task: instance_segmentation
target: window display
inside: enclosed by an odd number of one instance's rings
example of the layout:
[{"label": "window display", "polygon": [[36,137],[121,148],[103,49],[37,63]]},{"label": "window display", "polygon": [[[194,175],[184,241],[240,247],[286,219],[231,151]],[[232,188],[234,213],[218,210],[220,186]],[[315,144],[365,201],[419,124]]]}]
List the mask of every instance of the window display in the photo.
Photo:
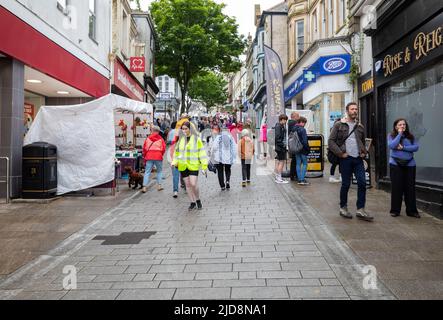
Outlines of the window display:
[{"label": "window display", "polygon": [[411,132],[419,142],[420,148],[415,157],[417,164],[417,181],[426,182],[443,185],[443,149],[442,147],[443,127],[440,122],[443,117],[443,62],[440,63],[418,72],[413,75],[386,88],[385,88],[383,97],[386,108],[386,124],[387,130],[386,135],[392,130],[392,126],[394,121],[399,118],[406,118],[409,124]]}]

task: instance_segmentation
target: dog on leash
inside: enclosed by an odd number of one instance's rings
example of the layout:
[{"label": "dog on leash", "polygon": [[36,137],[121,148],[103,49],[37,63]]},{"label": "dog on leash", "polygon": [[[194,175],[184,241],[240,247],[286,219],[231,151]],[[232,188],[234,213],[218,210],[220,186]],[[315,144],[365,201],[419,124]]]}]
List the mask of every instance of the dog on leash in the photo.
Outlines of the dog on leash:
[{"label": "dog on leash", "polygon": [[125,172],[128,173],[129,177],[129,182],[128,184],[130,189],[133,185],[134,187],[131,189],[136,190],[138,185],[140,185],[140,188],[138,189],[142,189],[143,187],[143,181],[144,177],[141,173],[134,171],[131,167],[127,166],[126,168],[125,166]]}]

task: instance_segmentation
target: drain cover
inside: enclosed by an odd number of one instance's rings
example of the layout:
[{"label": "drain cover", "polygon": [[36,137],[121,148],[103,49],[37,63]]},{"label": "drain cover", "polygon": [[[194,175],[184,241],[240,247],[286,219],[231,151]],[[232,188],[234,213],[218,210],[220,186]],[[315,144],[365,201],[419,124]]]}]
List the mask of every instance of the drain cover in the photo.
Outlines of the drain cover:
[{"label": "drain cover", "polygon": [[94,240],[103,240],[105,241],[101,244],[104,245],[117,245],[134,244],[138,244],[144,239],[148,239],[152,236],[156,234],[156,232],[126,232],[128,233],[123,233],[117,236],[98,236],[93,239]]}]

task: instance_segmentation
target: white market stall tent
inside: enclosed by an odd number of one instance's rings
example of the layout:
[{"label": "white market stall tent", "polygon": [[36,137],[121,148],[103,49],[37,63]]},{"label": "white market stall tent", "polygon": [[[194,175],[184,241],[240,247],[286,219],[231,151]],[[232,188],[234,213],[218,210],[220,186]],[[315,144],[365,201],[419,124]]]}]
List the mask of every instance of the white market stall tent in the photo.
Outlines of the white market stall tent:
[{"label": "white market stall tent", "polygon": [[45,142],[57,146],[58,158],[57,166],[58,176],[57,194],[62,195],[70,192],[83,190],[107,183],[113,180],[115,176],[115,154],[116,150],[115,139],[115,111],[122,110],[142,114],[153,114],[153,108],[151,104],[135,101],[115,94],[111,94],[85,104],[65,106],[42,106],[24,140],[24,146],[37,142]]}]

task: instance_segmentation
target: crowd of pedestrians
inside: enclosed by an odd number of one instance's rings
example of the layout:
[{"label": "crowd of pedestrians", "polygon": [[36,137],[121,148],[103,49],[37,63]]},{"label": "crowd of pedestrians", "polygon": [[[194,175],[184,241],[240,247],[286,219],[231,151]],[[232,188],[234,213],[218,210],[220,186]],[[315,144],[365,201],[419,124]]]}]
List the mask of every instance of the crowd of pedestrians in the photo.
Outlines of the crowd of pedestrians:
[{"label": "crowd of pedestrians", "polygon": [[[306,127],[308,120],[295,111],[290,116],[280,115],[277,122],[271,126],[264,121],[257,129],[258,140],[252,127],[252,121],[248,119],[244,123],[238,122],[232,115],[225,118],[208,117],[197,120],[184,113],[178,121],[170,123],[167,129],[165,120],[152,128],[152,134],[147,138],[143,148],[143,157],[145,161],[145,174],[142,192],[146,193],[153,167],[157,169],[157,189],[162,192],[163,167],[164,157],[169,147],[168,158],[171,164],[173,187],[173,197],[178,198],[180,184],[186,191],[190,201],[189,211],[203,208],[199,190],[198,181],[200,174],[207,176],[208,169],[217,174],[220,191],[230,190],[232,185],[233,166],[237,161],[241,163],[241,187],[251,186],[251,168],[256,158],[267,159],[269,154],[275,154],[274,182],[278,184],[287,184],[293,181],[302,187],[311,185],[306,178],[308,170],[310,147]],[[374,217],[366,209],[366,194],[367,190],[364,160],[367,155],[365,129],[359,121],[359,108],[357,103],[351,102],[345,108],[345,116],[334,123],[328,141],[328,159],[331,163],[329,182],[335,183],[342,182],[339,194],[339,215],[347,219],[352,219],[353,215],[348,207],[348,194],[354,176],[357,182],[356,218],[366,221],[373,221]],[[403,199],[406,205],[406,215],[420,219],[416,204],[415,187],[416,164],[413,154],[419,150],[418,142],[410,131],[406,119],[399,119],[394,122],[392,131],[387,138],[387,143],[390,150],[389,162],[391,183],[391,216],[396,217],[400,215]],[[274,130],[274,141],[268,141],[269,130]],[[289,156],[291,169],[283,174]],[[339,178],[334,177],[338,168]]]}]

